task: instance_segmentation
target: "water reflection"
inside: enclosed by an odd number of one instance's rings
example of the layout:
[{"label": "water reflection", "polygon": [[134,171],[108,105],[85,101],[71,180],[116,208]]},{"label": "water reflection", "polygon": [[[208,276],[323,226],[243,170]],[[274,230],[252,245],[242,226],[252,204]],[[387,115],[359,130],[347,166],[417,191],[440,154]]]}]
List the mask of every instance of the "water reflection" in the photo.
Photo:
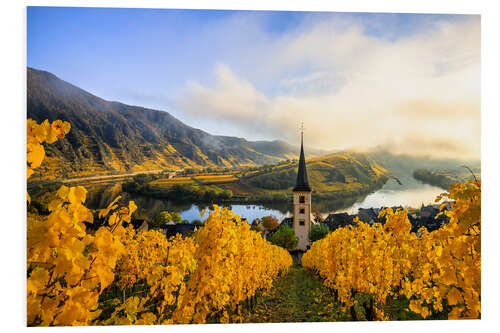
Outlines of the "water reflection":
[{"label": "water reflection", "polygon": [[347,209],[342,210],[352,214],[356,214],[359,208],[365,208],[386,206],[389,207],[397,206],[410,207],[419,207],[422,205],[434,204],[437,196],[445,191],[440,188],[426,184],[420,184],[420,187],[406,188],[400,190],[383,187],[383,188],[367,196],[361,201],[357,202]]}]

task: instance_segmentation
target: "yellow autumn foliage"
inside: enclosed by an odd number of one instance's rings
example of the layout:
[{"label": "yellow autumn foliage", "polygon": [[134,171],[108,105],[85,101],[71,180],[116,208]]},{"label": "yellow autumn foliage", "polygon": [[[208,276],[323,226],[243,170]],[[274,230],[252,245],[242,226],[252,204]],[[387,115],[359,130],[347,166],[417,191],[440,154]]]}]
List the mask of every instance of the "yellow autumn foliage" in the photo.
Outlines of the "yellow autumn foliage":
[{"label": "yellow autumn foliage", "polygon": [[[193,237],[197,246],[194,257],[197,262],[197,267],[186,285],[186,289],[179,301],[172,318],[174,323],[204,323],[209,315],[219,314],[221,323],[231,320],[239,320],[239,304],[246,299],[254,296],[257,291],[267,292],[272,286],[273,280],[277,278],[280,274],[284,274],[293,263],[290,254],[284,249],[268,242],[257,232],[250,230],[250,226],[231,210],[214,206],[214,210],[206,220],[203,227],[196,232]],[[235,318],[230,318],[229,312],[236,312]]]},{"label": "yellow autumn foliage", "polygon": [[481,181],[470,181],[465,184],[456,184],[451,186],[448,193],[441,194],[436,201],[446,198],[455,202],[450,211],[444,210],[440,213],[449,216],[449,223],[431,233],[422,227],[416,234],[410,232],[411,227],[406,210],[383,209],[380,216],[386,216],[386,224],[375,223],[371,226],[359,221],[356,229],[350,226],[338,229],[323,239],[313,243],[311,249],[303,255],[302,264],[316,271],[324,280],[325,286],[335,290],[345,309],[356,304],[354,293],[372,294],[376,303],[375,311],[378,319],[391,319],[383,310],[386,300],[404,295],[410,300],[409,309],[425,318],[434,313],[443,312],[443,304],[453,308],[448,314],[448,319],[469,318],[480,318],[481,310]]},{"label": "yellow autumn foliage", "polygon": [[[49,144],[53,143],[60,139],[64,138],[71,128],[70,123],[57,120],[51,123],[47,120],[39,124],[35,121],[29,118],[27,121],[27,180],[33,175],[35,169],[40,166],[45,156],[45,150],[42,144],[45,142]],[[30,201],[29,194],[28,196],[28,202]]]},{"label": "yellow autumn foliage", "polygon": [[[29,326],[116,325],[141,324],[202,323],[210,316],[222,321],[230,320],[229,312],[239,309],[238,304],[260,291],[266,291],[271,288],[273,280],[291,266],[292,260],[288,252],[267,242],[229,210],[216,207],[207,219],[204,226],[191,237],[183,238],[179,235],[168,240],[161,231],[152,230],[136,233],[130,223],[131,217],[137,207],[132,200],[126,206],[119,205],[119,196],[97,214],[104,223],[95,231],[88,230],[85,223],[94,223],[93,213],[84,205],[88,191],[82,186],[70,187],[62,186],[48,206],[50,213],[47,217],[29,215],[27,224],[27,322]],[[28,176],[42,163],[45,153],[42,142],[52,143],[66,135],[70,128],[68,123],[56,121],[51,124],[46,121],[40,124],[28,119]],[[103,303],[102,296],[114,287],[125,290],[138,284],[146,286],[140,293],[116,298],[110,301],[115,306],[111,314],[102,315]]]}]

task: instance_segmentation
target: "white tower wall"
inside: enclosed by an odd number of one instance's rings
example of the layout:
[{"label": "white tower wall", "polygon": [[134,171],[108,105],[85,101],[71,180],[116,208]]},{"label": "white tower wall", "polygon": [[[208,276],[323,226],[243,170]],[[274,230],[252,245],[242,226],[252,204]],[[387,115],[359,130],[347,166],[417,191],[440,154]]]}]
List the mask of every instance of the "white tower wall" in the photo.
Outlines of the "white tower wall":
[{"label": "white tower wall", "polygon": [[[303,191],[293,191],[293,226],[295,233],[299,240],[298,242],[297,249],[305,251],[310,243],[309,240],[309,234],[311,227],[311,192]],[[304,197],[304,202],[302,203],[300,199],[302,197]]]}]

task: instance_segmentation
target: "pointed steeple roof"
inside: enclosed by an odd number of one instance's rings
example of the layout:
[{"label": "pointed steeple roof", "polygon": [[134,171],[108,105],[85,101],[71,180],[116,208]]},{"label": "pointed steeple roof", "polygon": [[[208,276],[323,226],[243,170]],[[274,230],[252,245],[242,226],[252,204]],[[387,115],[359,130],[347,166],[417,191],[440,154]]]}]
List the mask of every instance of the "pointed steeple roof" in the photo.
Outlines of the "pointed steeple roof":
[{"label": "pointed steeple roof", "polygon": [[303,145],[303,129],[301,132],[301,148],[299,162],[296,184],[296,185],[293,190],[294,191],[311,191],[308,181],[306,166]]}]

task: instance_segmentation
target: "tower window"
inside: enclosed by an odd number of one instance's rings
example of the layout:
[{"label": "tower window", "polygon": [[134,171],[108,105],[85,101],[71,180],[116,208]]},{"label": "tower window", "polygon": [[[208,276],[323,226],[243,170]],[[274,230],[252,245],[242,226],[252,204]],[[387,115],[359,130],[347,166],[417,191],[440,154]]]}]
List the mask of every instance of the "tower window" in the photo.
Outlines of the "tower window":
[{"label": "tower window", "polygon": [[299,210],[300,214],[304,214],[305,213],[305,209],[304,208],[300,208],[300,212]]},{"label": "tower window", "polygon": [[304,226],[305,225],[305,221],[304,220],[300,220],[299,223],[300,226]]},{"label": "tower window", "polygon": [[299,196],[299,203],[305,203],[305,196]]}]

